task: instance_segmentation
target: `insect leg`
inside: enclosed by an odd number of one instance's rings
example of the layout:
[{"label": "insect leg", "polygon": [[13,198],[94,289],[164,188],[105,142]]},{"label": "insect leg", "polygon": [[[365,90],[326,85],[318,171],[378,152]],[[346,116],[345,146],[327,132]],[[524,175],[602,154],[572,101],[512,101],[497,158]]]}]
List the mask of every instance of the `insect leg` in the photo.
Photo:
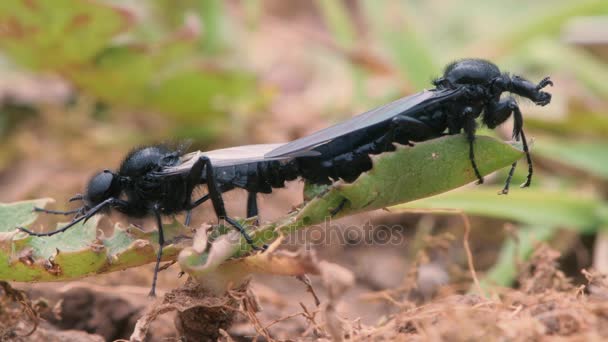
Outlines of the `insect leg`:
[{"label": "insect leg", "polygon": [[[191,211],[208,200],[210,199],[209,194],[206,194],[201,197],[188,205],[187,207],[185,223],[184,223],[187,227],[190,223],[191,219]],[[222,186],[221,191],[223,193],[232,189],[232,187],[223,187]]]},{"label": "insect leg", "polygon": [[155,291],[156,287],[160,264],[162,257],[162,252],[165,242],[164,238],[164,234],[161,217],[159,210],[158,204],[155,204],[153,210],[157,225],[159,235],[158,236],[158,240],[159,248],[157,254],[157,258],[155,266],[153,278],[152,285],[149,295],[149,297],[156,297]]},{"label": "insect leg", "polygon": [[348,201],[345,197],[336,207],[331,210],[330,214],[332,218],[336,216],[344,207]]},{"label": "insect leg", "polygon": [[189,226],[191,219],[192,209],[193,209],[198,206],[205,202],[209,199],[209,194],[205,194],[205,195],[191,203],[188,207],[187,209],[186,216],[184,224],[185,226]]},{"label": "insect leg", "polygon": [[401,141],[422,141],[438,135],[432,128],[422,121],[412,117],[404,115],[399,115],[392,119],[390,131],[392,131],[394,136],[394,140]]},{"label": "insect leg", "polygon": [[[517,107],[517,103],[513,97],[509,97],[499,101],[493,101],[488,104],[485,109],[485,113],[483,117],[483,121],[485,125],[492,129],[505,122],[513,113],[513,108]],[[511,166],[504,186],[502,190],[499,194],[508,194],[510,185],[517,164],[516,160]],[[519,133],[514,125],[513,134],[513,138],[519,142]]]},{"label": "insect leg", "polygon": [[527,98],[533,101],[538,105],[544,106],[551,102],[551,94],[540,90],[548,86],[552,86],[553,84],[549,77],[546,77],[537,84],[533,84],[533,83],[521,77],[517,76],[512,76],[509,84],[506,90]]},{"label": "insect leg", "polygon": [[[514,120],[513,137],[517,142],[521,138],[528,165],[528,173],[526,181],[520,187],[527,187],[531,184],[531,180],[533,172],[533,166],[526,137],[523,128],[523,116],[515,99],[510,97],[495,104],[490,104],[486,109],[486,113],[484,116],[484,123],[490,128],[494,128],[505,121],[512,113]],[[508,194],[510,182],[516,166],[518,162],[514,162],[511,167],[504,187],[501,193]],[[535,87],[536,91],[548,85],[552,85],[552,82],[547,77]],[[519,79],[522,87],[532,88],[531,83],[523,79],[514,77],[514,79]]]},{"label": "insect leg", "polygon": [[209,194],[205,194],[205,195],[191,203],[189,207],[187,208],[191,210],[200,205],[210,199]]},{"label": "insect leg", "polygon": [[513,132],[515,136],[520,136],[522,141],[523,148],[526,158],[528,165],[528,173],[526,181],[521,185],[522,188],[530,186],[533,173],[533,165],[529,151],[529,149],[523,128],[523,117],[521,112],[516,102],[513,106],[514,128]]},{"label": "insect leg", "polygon": [[[185,222],[184,225],[189,226],[191,219],[192,214],[191,213],[192,210],[205,202],[210,199],[210,194],[206,194],[201,197],[193,202],[190,203],[187,207]],[[221,186],[220,189],[221,193],[223,193],[233,189],[233,187],[231,186]]]},{"label": "insect leg", "polygon": [[[247,202],[247,218],[256,217],[259,213],[257,199],[257,194],[258,193],[249,191],[248,193]],[[260,222],[256,222],[256,224],[258,223]],[[259,218],[258,220],[255,221],[259,221]]]},{"label": "insect leg", "polygon": [[225,207],[222,197],[222,193],[220,188],[216,181],[212,164],[209,158],[205,156],[200,156],[193,169],[200,163],[200,167],[204,167],[206,174],[207,185],[209,193],[209,198],[211,199],[215,212],[219,219],[223,219],[239,231],[249,245],[251,245],[253,249],[260,249],[254,245],[253,240],[242,226],[235,220],[228,216]]},{"label": "insect leg", "polygon": [[191,209],[186,211],[186,216],[184,222],[184,224],[187,228],[190,225],[192,213]]},{"label": "insect leg", "polygon": [[465,118],[464,123],[463,129],[466,135],[467,139],[469,143],[469,158],[473,169],[478,180],[477,184],[483,184],[484,180],[480,173],[477,165],[475,160],[474,151],[474,144],[476,128],[475,115],[472,107],[466,107],[463,112]]},{"label": "insect leg", "polygon": [[[189,171],[188,175],[186,177],[186,193],[188,197],[189,201],[191,201],[192,193],[194,189],[200,182],[201,175],[203,170],[203,165],[200,163],[195,163]],[[189,227],[192,215],[191,210],[197,206],[203,203],[208,199],[208,195],[205,195],[194,202],[190,202],[186,207],[186,216],[184,225]]]},{"label": "insect leg", "polygon": [[72,227],[76,224],[82,221],[86,222],[90,218],[100,211],[109,206],[126,205],[126,202],[115,198],[110,198],[105,200],[96,206],[92,208],[84,215],[74,220],[65,226],[61,228],[54,231],[43,233],[36,233],[29,230],[23,227],[18,227],[18,229],[29,234],[33,236],[51,236],[65,231]]}]

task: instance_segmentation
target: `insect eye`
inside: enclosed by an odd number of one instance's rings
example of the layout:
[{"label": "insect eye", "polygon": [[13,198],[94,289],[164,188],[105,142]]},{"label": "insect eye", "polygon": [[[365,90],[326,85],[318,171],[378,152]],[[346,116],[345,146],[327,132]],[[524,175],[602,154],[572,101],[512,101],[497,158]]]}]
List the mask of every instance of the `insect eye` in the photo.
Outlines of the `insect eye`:
[{"label": "insect eye", "polygon": [[90,207],[102,202],[104,200],[115,195],[116,190],[115,179],[116,179],[112,172],[108,170],[104,170],[93,177],[89,182],[87,186],[87,190],[85,196],[85,205]]}]

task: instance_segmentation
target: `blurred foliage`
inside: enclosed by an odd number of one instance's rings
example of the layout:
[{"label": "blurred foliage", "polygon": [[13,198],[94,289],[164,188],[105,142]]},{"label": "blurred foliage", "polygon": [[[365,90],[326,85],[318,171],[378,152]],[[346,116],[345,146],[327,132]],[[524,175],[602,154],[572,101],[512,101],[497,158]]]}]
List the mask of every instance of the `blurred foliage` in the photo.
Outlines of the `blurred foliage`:
[{"label": "blurred foliage", "polygon": [[[157,3],[158,11],[183,25],[161,25],[150,8],[144,8],[148,13],[139,14],[132,10],[112,6],[99,1],[62,0],[53,2],[8,0],[0,3],[0,49],[15,63],[34,70],[57,73],[73,83],[76,87],[98,100],[119,108],[138,109],[161,112],[177,122],[177,130],[187,129],[189,134],[199,138],[208,138],[218,133],[227,113],[256,92],[255,77],[235,62],[214,58],[221,43],[218,26],[223,15],[219,1],[192,2],[173,7],[166,1]],[[201,35],[199,25],[204,18],[205,33]],[[196,122],[198,129],[191,128]]]},{"label": "blurred foliage", "polygon": [[[250,73],[249,46],[238,33],[260,31],[270,22],[290,29],[297,11],[309,14],[316,33],[321,32],[323,39],[309,38],[300,54],[317,55],[321,49],[350,72],[353,108],[367,108],[430,86],[429,80],[441,74],[441,66],[453,60],[470,56],[491,59],[504,70],[534,80],[550,74],[555,82],[552,104],[542,109],[522,103],[528,137],[536,138],[532,150],[535,167],[533,188],[521,190],[514,187],[509,196],[497,196],[492,188],[448,194],[416,204],[420,206],[458,208],[475,215],[494,217],[523,225],[518,234],[519,253],[524,257],[536,241],[554,239],[558,228],[574,229],[582,234],[593,234],[601,229],[607,204],[608,150],[608,64],[605,55],[596,53],[598,47],[606,47],[606,41],[568,41],[563,39],[571,22],[608,16],[608,2],[604,0],[487,1],[483,0],[442,1],[394,0],[362,1],[321,0],[298,5],[277,1],[226,2],[218,0],[157,1],[117,8],[118,1],[59,0],[54,2],[5,0],[0,3],[0,51],[9,61],[0,59],[0,74],[16,65],[36,73],[53,72],[75,85],[75,98],[84,94],[109,107],[109,123],[116,124],[125,114],[152,117],[151,111],[168,120],[166,136],[173,135],[205,139],[221,135],[229,114],[235,122],[227,127],[242,126],[237,120],[255,104],[266,103],[257,80],[268,75]],[[489,275],[492,280],[505,285],[513,280],[514,241],[508,240],[500,254],[499,262]],[[10,131],[33,114],[22,115],[0,95],[0,134]],[[525,170],[520,166],[513,179],[522,179]],[[147,132],[137,132],[149,139],[160,136]],[[379,81],[392,81],[389,86],[378,86]],[[494,234],[498,227],[487,227],[488,234]],[[283,54],[280,45],[271,54]]]},{"label": "blurred foliage", "polygon": [[514,188],[508,196],[508,200],[505,200],[505,196],[496,196],[502,188],[496,187],[488,187],[481,189],[469,189],[447,193],[443,195],[395,207],[395,209],[420,208],[433,209],[453,208],[462,210],[470,214],[490,216],[533,225],[549,225],[559,227],[575,227],[578,231],[585,232],[593,231],[602,225],[608,224],[608,204],[594,198],[586,198],[571,192],[561,191],[545,191],[538,189],[531,191],[518,191]]},{"label": "blurred foliage", "polygon": [[[516,232],[516,240],[509,238],[499,255],[497,262],[493,268],[489,270],[484,279],[485,284],[509,286],[515,279],[517,272],[517,260],[524,260],[531,255],[537,243],[552,240],[561,229],[568,229],[583,234],[588,234],[596,232],[608,226],[608,202],[595,198],[579,194],[572,191],[549,191],[538,189],[531,191],[512,191],[506,201],[503,196],[497,195],[501,188],[465,189],[410,203],[401,205],[391,208],[393,210],[406,212],[413,209],[432,209],[436,210],[455,209],[471,214],[491,217],[519,223],[524,225]],[[484,229],[496,233],[496,227],[483,227]],[[442,214],[452,214],[453,212],[447,211]]]}]

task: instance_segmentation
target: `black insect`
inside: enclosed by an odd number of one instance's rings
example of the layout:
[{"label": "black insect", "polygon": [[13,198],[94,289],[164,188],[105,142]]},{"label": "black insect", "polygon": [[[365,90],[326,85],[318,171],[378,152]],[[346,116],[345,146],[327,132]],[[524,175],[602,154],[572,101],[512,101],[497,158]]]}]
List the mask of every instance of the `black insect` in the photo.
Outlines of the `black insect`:
[{"label": "black insect", "polygon": [[[160,145],[138,148],[131,152],[125,159],[117,172],[105,170],[94,175],[89,182],[84,194],[73,197],[70,201],[80,200],[84,203],[79,209],[68,211],[59,211],[37,208],[38,211],[54,214],[75,215],[71,222],[58,230],[44,233],[36,233],[22,227],[18,229],[35,236],[49,236],[66,231],[79,222],[88,220],[94,215],[114,209],[134,219],[151,215],[155,217],[159,233],[158,241],[159,245],[154,276],[150,295],[155,296],[156,282],[162,256],[162,249],[165,243],[162,221],[161,217],[187,211],[186,225],[190,223],[190,210],[210,199],[219,218],[223,219],[239,231],[249,244],[255,249],[261,249],[254,246],[253,241],[238,221],[227,215],[221,194],[236,187],[248,188],[255,191],[251,197],[247,216],[257,216],[257,204],[255,200],[255,192],[270,192],[270,186],[256,182],[256,174],[266,179],[272,177],[265,170],[282,179],[292,180],[298,177],[297,170],[293,169],[277,160],[266,160],[262,155],[281,144],[271,144],[231,148],[203,153],[199,151],[183,156],[183,148],[172,149],[165,145]],[[200,198],[193,200],[193,192],[196,187],[203,184],[207,185],[208,193]],[[244,172],[252,175],[243,179],[244,183],[239,183],[239,177],[230,176]],[[317,153],[302,153],[298,155],[313,155]]]},{"label": "black insect", "polygon": [[[500,98],[506,92],[527,98],[541,106],[549,104],[552,95],[540,90],[553,83],[547,76],[536,85],[523,78],[503,73],[493,63],[478,59],[465,59],[449,64],[446,68],[443,76],[433,81],[435,88],[412,95],[354,117],[346,121],[281,146],[266,154],[265,158],[289,158],[306,151],[318,151],[318,157],[298,158],[298,168],[301,176],[312,183],[329,183],[333,180],[340,179],[350,182],[373,166],[368,155],[395,150],[394,143],[406,144],[423,141],[442,136],[464,132],[469,142],[469,158],[479,183],[484,183],[476,164],[474,154],[474,144],[477,121],[480,117],[483,124],[492,129],[503,123],[510,117],[514,117],[513,137],[517,140],[521,138],[529,167],[527,179],[522,188],[530,185],[533,169],[526,138],[523,129],[523,116],[515,99],[511,96]],[[516,164],[514,162],[502,192],[508,193],[510,181]]]}]

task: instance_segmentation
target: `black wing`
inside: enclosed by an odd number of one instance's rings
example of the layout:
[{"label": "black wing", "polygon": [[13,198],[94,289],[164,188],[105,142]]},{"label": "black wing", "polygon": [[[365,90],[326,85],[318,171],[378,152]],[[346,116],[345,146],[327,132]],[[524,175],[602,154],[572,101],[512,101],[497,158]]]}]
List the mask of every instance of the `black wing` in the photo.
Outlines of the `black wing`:
[{"label": "black wing", "polygon": [[200,156],[205,156],[209,158],[214,168],[219,168],[229,166],[233,166],[251,163],[278,160],[289,159],[301,156],[317,156],[319,153],[315,151],[304,151],[300,154],[296,154],[285,157],[268,158],[264,155],[273,150],[281,147],[284,143],[276,144],[264,144],[248,145],[228,148],[209,151],[205,152],[197,151],[186,154],[182,156],[179,164],[174,166],[166,167],[160,171],[154,172],[155,175],[162,175],[166,176],[171,175],[185,174],[191,169],[194,163],[198,160]]},{"label": "black wing", "polygon": [[460,89],[453,90],[438,90],[424,91],[402,98],[383,106],[371,110],[356,116],[344,122],[342,122],[286,144],[280,146],[265,155],[265,158],[295,157],[295,154],[306,151],[335,139],[343,136],[389,120],[398,115],[417,110],[421,107],[455,95],[459,93]]}]

